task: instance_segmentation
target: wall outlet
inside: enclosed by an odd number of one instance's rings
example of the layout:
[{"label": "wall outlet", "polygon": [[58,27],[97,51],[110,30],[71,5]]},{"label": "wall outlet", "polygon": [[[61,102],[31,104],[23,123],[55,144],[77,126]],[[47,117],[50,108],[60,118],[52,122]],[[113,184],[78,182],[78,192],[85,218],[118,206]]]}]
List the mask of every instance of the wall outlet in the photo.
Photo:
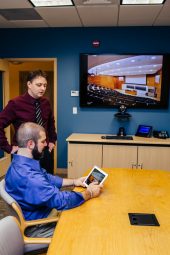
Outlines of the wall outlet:
[{"label": "wall outlet", "polygon": [[73,107],[73,114],[77,114],[77,107]]}]

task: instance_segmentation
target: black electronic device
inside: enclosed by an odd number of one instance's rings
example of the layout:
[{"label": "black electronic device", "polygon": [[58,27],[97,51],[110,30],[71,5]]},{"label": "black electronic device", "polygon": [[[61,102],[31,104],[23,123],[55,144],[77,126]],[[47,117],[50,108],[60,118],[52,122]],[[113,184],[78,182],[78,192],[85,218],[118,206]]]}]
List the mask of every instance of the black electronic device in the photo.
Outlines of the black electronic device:
[{"label": "black electronic device", "polygon": [[169,135],[167,131],[158,131],[154,130],[153,133],[153,137],[163,139],[169,138]]},{"label": "black electronic device", "polygon": [[114,114],[115,117],[120,120],[129,120],[129,119],[131,116],[132,115],[126,112],[127,111],[127,107],[126,106],[122,104],[123,105],[120,105],[118,112]]},{"label": "black electronic device", "polygon": [[138,213],[137,213],[128,213],[131,225],[150,226],[160,226],[160,225],[155,215],[155,214]]},{"label": "black electronic device", "polygon": [[120,127],[117,135],[120,136],[126,136],[125,128],[124,127]]},{"label": "black electronic device", "polygon": [[133,137],[131,136],[123,136],[109,135],[104,135],[106,136],[101,136],[102,139],[108,139],[121,140],[133,140]]},{"label": "black electronic device", "polygon": [[139,125],[136,133],[135,136],[146,137],[151,137],[152,133],[152,126],[143,125]]},{"label": "black electronic device", "polygon": [[[160,53],[154,54],[112,54],[114,53],[106,54],[96,53],[94,54],[80,54],[80,107],[103,107],[118,108],[122,105],[124,105],[128,108],[143,108],[147,109],[158,108],[168,108],[169,95],[170,71],[170,54],[164,54]],[[117,113],[115,117],[125,118],[129,118],[130,114]]]}]

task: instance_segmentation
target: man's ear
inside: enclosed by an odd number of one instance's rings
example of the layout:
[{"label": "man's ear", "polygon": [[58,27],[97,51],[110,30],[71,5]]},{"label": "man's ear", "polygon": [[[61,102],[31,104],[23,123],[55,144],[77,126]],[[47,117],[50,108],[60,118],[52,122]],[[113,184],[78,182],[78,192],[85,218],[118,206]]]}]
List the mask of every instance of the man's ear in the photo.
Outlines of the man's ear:
[{"label": "man's ear", "polygon": [[27,144],[27,147],[32,150],[33,150],[35,146],[35,142],[33,140],[29,140]]},{"label": "man's ear", "polygon": [[27,87],[30,88],[31,82],[29,80],[27,83]]}]

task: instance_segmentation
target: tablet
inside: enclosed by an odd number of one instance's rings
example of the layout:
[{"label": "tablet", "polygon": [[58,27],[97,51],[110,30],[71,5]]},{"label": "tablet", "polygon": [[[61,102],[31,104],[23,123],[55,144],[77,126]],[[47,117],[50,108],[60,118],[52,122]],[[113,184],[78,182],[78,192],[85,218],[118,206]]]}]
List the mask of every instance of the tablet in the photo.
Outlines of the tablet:
[{"label": "tablet", "polygon": [[103,171],[103,170],[96,166],[94,166],[88,175],[84,182],[84,183],[87,188],[89,184],[93,182],[96,182],[97,180],[98,184],[102,184],[105,180],[107,178],[108,174]]}]

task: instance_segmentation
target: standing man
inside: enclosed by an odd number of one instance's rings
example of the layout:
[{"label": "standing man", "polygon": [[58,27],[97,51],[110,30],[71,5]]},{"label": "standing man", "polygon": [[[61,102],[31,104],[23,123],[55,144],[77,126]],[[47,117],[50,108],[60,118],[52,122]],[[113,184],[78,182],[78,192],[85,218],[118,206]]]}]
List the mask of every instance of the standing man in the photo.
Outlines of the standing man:
[{"label": "standing man", "polygon": [[[50,104],[49,100],[43,97],[46,90],[47,84],[47,74],[41,70],[37,70],[29,73],[27,80],[27,85],[28,89],[26,93],[13,99],[9,101],[7,105],[0,113],[0,149],[4,150],[5,152],[13,154],[17,152],[18,146],[16,139],[16,133],[19,127],[22,123],[29,122],[33,122],[38,124],[44,127],[46,132],[47,142],[47,146],[43,157],[40,161],[41,166],[46,169],[48,173],[53,173],[52,157],[51,153],[54,148],[56,139],[57,139],[57,135],[55,129],[54,118]],[[4,129],[11,124],[13,124],[15,132],[13,139],[11,146],[6,138]]]}]

